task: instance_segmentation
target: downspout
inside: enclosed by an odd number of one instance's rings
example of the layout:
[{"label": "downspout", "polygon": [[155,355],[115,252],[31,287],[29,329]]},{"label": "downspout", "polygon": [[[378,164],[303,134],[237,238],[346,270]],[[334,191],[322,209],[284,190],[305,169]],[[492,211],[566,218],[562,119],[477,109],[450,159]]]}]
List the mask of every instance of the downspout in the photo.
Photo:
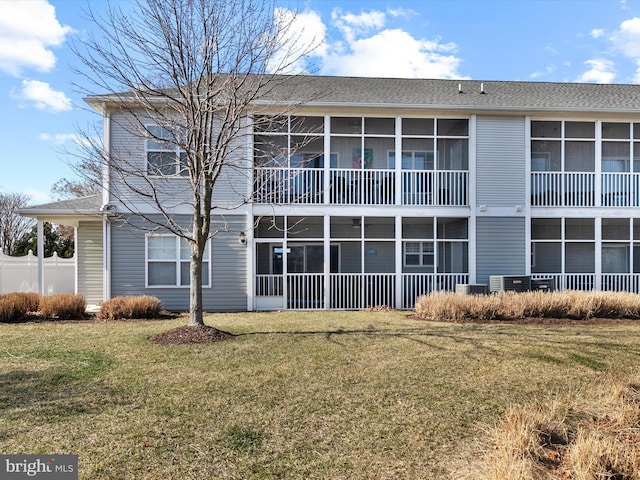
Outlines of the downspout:
[{"label": "downspout", "polygon": [[102,168],[102,184],[103,204],[102,208],[103,228],[103,301],[111,299],[111,265],[110,242],[111,225],[108,217],[110,204],[110,182],[109,171],[110,137],[110,129],[111,113],[107,111],[106,105],[103,101],[102,108],[104,121],[103,134],[104,154]]}]

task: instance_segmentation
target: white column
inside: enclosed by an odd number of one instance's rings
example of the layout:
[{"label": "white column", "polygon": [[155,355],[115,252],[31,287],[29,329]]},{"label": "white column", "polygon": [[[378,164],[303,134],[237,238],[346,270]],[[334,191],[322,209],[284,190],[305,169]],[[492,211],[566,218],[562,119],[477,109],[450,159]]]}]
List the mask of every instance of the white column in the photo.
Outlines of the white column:
[{"label": "white column", "polygon": [[44,295],[44,262],[43,264],[44,256],[44,230],[43,226],[44,224],[43,220],[39,219],[37,221],[37,257],[38,287],[38,291],[40,295]]},{"label": "white column", "polygon": [[404,197],[402,175],[402,117],[396,117],[396,125],[395,148],[395,197],[394,204],[401,205],[403,197]]},{"label": "white column", "polygon": [[403,263],[402,252],[402,216],[398,214],[395,218],[395,249],[396,293],[395,303],[396,308],[406,308],[402,301],[404,295],[402,278],[402,267]]},{"label": "white column", "polygon": [[598,291],[602,289],[602,221],[602,217],[597,215],[594,222],[595,224],[595,279],[594,289]]},{"label": "white column", "polygon": [[245,225],[246,242],[245,246],[247,250],[245,258],[247,263],[247,275],[246,279],[247,285],[247,311],[254,311],[255,277],[255,250],[254,239],[253,218],[251,213],[247,213]]},{"label": "white column", "polygon": [[324,166],[323,171],[324,191],[323,204],[330,204],[331,178],[331,174],[330,170],[331,164],[331,143],[330,132],[331,124],[329,115],[324,115],[324,142],[323,146],[324,152]]},{"label": "white column", "polygon": [[331,251],[330,244],[331,246],[330,229],[330,216],[325,214],[323,218],[324,226],[323,244],[324,256],[324,309],[330,309],[330,282],[331,260]]},{"label": "white column", "polygon": [[78,280],[78,228],[76,225],[74,228],[74,243],[75,249],[73,258],[74,266],[74,293],[78,294],[79,281]]}]

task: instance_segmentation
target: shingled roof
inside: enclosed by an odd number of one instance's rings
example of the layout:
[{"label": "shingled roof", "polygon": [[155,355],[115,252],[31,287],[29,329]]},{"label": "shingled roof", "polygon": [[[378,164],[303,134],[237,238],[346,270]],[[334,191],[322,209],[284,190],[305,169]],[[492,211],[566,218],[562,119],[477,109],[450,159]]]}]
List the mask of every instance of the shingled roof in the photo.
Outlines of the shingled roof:
[{"label": "shingled roof", "polygon": [[91,195],[77,198],[27,207],[20,209],[18,213],[21,215],[34,218],[43,217],[54,218],[92,216],[101,215],[102,199],[102,195]]},{"label": "shingled roof", "polygon": [[[601,84],[460,80],[381,78],[300,75],[296,76],[277,76],[270,89],[256,104],[301,104],[326,108],[342,106],[390,108],[442,109],[477,112],[505,111],[522,112],[550,112],[554,111],[604,113],[640,113],[640,85],[622,84]],[[102,102],[127,100],[127,94],[93,95],[85,100],[96,107]]]},{"label": "shingled roof", "polygon": [[310,92],[318,92],[318,96],[306,104],[333,106],[342,105],[407,108],[440,108],[477,111],[560,111],[640,113],[640,85],[493,81],[374,78],[346,77],[299,76],[293,77],[279,89],[273,91],[270,98],[263,99],[269,102],[283,102]]}]

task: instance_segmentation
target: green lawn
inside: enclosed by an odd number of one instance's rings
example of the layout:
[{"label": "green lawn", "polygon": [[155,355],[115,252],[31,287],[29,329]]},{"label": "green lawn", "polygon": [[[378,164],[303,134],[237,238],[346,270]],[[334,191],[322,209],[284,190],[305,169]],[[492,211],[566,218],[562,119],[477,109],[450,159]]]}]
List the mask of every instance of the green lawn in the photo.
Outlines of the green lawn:
[{"label": "green lawn", "polygon": [[282,312],[209,315],[206,323],[239,335],[235,340],[216,344],[166,347],[148,342],[147,336],[184,324],[187,320],[133,322],[0,324],[0,453],[78,453],[81,479],[392,479],[456,478],[468,470],[490,427],[496,423],[509,405],[545,400],[569,392],[586,390],[611,372],[633,372],[640,360],[640,324],[544,326],[427,323],[410,319],[407,312]]}]

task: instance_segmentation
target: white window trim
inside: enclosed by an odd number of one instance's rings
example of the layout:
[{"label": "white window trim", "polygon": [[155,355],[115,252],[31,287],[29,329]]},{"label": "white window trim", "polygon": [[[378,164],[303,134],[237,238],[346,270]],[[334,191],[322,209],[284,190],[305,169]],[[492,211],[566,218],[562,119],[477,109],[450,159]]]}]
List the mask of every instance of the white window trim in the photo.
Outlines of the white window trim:
[{"label": "white window trim", "polygon": [[[154,289],[154,288],[167,289],[189,289],[190,285],[184,285],[180,284],[181,275],[181,271],[180,267],[184,260],[180,258],[180,249],[181,237],[173,234],[168,234],[148,233],[145,237],[145,288]],[[149,260],[149,237],[170,237],[175,239],[176,243],[176,258],[172,260]],[[149,283],[149,262],[155,262],[174,263],[176,266],[176,283],[173,285],[157,285]],[[203,289],[212,288],[212,267],[211,244],[210,239],[205,246],[205,251],[208,255],[208,271],[206,277],[208,281],[208,285],[203,285]]]},{"label": "white window trim", "polygon": [[[416,268],[433,267],[435,270],[435,240],[409,240],[405,239],[402,246],[403,252],[403,267],[410,268]],[[419,264],[407,264],[407,244],[414,243],[419,244],[419,253],[411,253],[408,255],[418,255],[419,259]],[[430,253],[433,260],[431,264],[427,264],[423,263],[423,255]],[[431,244],[432,252],[424,252],[423,249],[424,244]]]},{"label": "white window trim", "polygon": [[[188,175],[182,175],[181,160],[180,162],[181,154],[185,151],[176,145],[172,148],[160,149],[149,149],[149,142],[153,142],[153,139],[145,137],[145,152],[144,156],[145,168],[145,175],[150,178],[175,179],[188,179]],[[162,153],[160,152],[168,153],[170,152],[175,154],[175,173],[168,175],[153,174],[149,167],[149,153]],[[165,128],[154,123],[144,125],[145,130],[148,131],[154,127]]]}]

